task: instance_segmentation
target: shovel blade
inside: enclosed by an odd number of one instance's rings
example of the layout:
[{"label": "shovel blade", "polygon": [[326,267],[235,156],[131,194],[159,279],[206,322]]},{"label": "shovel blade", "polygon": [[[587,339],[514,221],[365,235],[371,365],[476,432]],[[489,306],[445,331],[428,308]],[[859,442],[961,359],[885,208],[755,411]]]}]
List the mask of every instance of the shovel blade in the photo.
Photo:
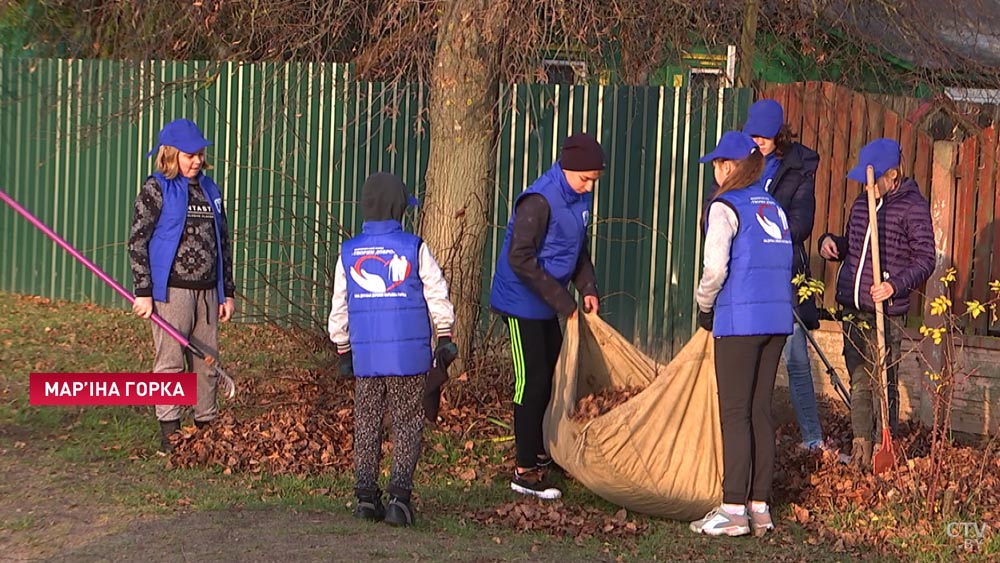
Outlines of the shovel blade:
[{"label": "shovel blade", "polygon": [[873,472],[877,475],[889,470],[895,466],[896,460],[893,449],[891,431],[887,428],[883,428],[882,433],[882,441],[881,448],[877,451],[873,457]]}]

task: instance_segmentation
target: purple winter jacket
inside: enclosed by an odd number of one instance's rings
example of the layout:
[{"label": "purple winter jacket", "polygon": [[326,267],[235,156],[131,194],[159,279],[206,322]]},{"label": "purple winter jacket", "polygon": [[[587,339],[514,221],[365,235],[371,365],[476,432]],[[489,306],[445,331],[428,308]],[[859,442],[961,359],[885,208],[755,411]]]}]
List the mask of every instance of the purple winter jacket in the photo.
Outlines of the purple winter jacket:
[{"label": "purple winter jacket", "polygon": [[[883,278],[893,286],[894,294],[885,304],[885,313],[891,316],[907,314],[909,307],[910,293],[923,285],[933,272],[936,263],[934,234],[929,205],[913,179],[905,178],[898,189],[884,198],[876,201],[879,235],[880,260]],[[836,293],[836,302],[868,313],[875,310],[870,291],[873,281],[869,239],[867,192],[862,191],[852,205],[846,235],[842,237],[827,233],[819,238],[817,246],[821,247],[826,237],[832,237],[837,245],[839,258],[844,261],[838,274]],[[864,264],[859,273],[859,263]]]}]

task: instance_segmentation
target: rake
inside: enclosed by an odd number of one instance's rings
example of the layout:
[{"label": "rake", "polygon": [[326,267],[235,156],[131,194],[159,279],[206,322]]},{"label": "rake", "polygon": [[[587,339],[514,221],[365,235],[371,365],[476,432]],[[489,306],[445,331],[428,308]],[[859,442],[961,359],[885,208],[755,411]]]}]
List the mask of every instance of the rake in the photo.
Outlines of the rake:
[{"label": "rake", "polygon": [[[58,245],[129,302],[133,304],[136,298],[120,284],[106,273],[54,231],[43,223],[0,188],[0,199]],[[185,337],[157,314],[153,313],[150,317],[152,321],[161,328],[184,348],[197,357],[205,361],[218,375],[220,388],[228,399],[232,399],[235,395],[236,388],[232,379],[222,368],[215,356],[201,349],[195,344]]]}]

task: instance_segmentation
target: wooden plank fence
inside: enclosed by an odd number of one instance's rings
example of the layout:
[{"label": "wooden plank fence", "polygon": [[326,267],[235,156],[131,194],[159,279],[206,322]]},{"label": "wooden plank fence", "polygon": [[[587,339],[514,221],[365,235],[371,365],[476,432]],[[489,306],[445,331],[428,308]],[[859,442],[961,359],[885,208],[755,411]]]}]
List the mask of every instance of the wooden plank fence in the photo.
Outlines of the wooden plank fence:
[{"label": "wooden plank fence", "polygon": [[[851,206],[862,190],[861,184],[846,179],[847,172],[856,162],[858,153],[863,145],[876,138],[885,137],[899,140],[902,150],[902,167],[905,174],[915,179],[926,198],[930,194],[933,139],[927,133],[878,102],[874,97],[852,91],[832,83],[807,82],[768,86],[762,96],[777,99],[785,109],[786,120],[803,144],[818,151],[821,157],[816,177],[816,212],[812,237],[807,242],[812,276],[824,281],[828,289],[824,297],[824,306],[833,307],[838,264],[825,262],[816,251],[816,241],[825,232],[844,233]],[[912,305],[911,314],[919,316],[922,310],[919,298]]]}]

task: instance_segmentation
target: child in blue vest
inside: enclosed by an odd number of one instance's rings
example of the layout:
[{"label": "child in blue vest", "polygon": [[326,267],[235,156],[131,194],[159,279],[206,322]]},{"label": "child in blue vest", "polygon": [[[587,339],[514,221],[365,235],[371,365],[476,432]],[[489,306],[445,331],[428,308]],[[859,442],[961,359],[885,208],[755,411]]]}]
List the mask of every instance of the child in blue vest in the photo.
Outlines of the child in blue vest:
[{"label": "child in blue vest", "polygon": [[[424,416],[422,402],[425,378],[432,365],[431,337],[436,333],[437,345],[434,356],[440,361],[451,362],[457,355],[457,348],[451,339],[454,313],[443,274],[426,243],[417,236],[404,231],[401,222],[407,206],[417,202],[408,196],[403,182],[390,173],[376,173],[363,184],[361,201],[364,221],[361,234],[344,242],[337,262],[328,328],[331,339],[338,349],[341,376],[355,377],[354,446],[356,517],[405,527],[414,522],[414,512],[411,501],[414,473],[420,452]],[[394,436],[392,468],[388,486],[389,506],[383,506],[378,481],[381,460],[384,416],[388,412]]]},{"label": "child in blue vest", "polygon": [[704,266],[696,296],[699,308],[699,325],[715,336],[715,362],[723,444],[723,504],[689,526],[693,531],[713,535],[740,536],[751,532],[758,536],[774,528],[768,505],[772,484],[775,453],[775,435],[771,404],[777,368],[787,335],[793,330],[792,243],[788,222],[783,210],[759,183],[765,161],[755,141],[745,133],[732,131],[724,133],[715,150],[701,158],[702,163],[712,162],[718,189],[707,211]]},{"label": "child in blue vest", "polygon": [[[743,131],[754,139],[766,161],[761,180],[765,190],[779,203],[786,214],[793,243],[793,275],[811,276],[805,242],[810,237],[813,227],[815,211],[815,176],[820,159],[816,152],[793,140],[794,136],[784,119],[784,109],[775,99],[762,99],[751,105]],[[813,376],[807,343],[807,331],[819,328],[818,308],[812,298],[796,303],[796,311],[802,324],[797,323],[786,343],[783,354],[787,369],[789,394],[800,430],[802,449],[827,450],[819,417],[813,381]]]},{"label": "child in blue vest", "polygon": [[559,318],[575,315],[577,303],[566,287],[571,280],[583,297],[585,310],[597,314],[599,301],[594,269],[586,244],[594,185],[604,169],[604,151],[593,136],[578,132],[566,139],[558,162],[517,198],[497,264],[490,299],[492,309],[503,316],[509,327],[515,375],[514,396],[514,429],[517,460],[510,487],[516,492],[544,499],[558,499],[562,492],[547,482],[545,469],[551,461],[544,448],[542,424],[545,412],[551,397],[554,369],[563,342]]},{"label": "child in blue vest", "polygon": [[[218,355],[218,323],[230,320],[235,310],[231,240],[219,188],[205,172],[205,148],[211,144],[194,123],[186,119],[179,119],[166,124],[159,134],[157,146],[146,156],[156,155],[156,172],[147,178],[137,196],[128,244],[135,299],[132,310],[141,318],[149,318],[154,312],[213,357]],[[201,429],[216,417],[217,374],[203,360],[188,353],[156,324],[152,327],[155,350],[153,371],[157,373],[184,373],[187,362],[197,375],[197,402],[193,410],[195,424]],[[172,450],[169,436],[180,428],[182,406],[157,404],[155,411],[161,430],[161,452]]]}]

